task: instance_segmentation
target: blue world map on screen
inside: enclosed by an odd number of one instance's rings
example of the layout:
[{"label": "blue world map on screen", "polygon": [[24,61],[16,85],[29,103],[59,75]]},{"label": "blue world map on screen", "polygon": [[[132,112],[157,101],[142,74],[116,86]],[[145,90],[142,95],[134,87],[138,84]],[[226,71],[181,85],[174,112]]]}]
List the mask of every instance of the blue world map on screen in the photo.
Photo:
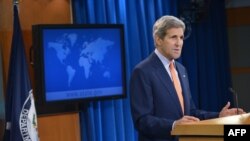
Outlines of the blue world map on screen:
[{"label": "blue world map on screen", "polygon": [[120,42],[120,36],[119,30],[115,29],[63,29],[51,30],[47,29],[49,30],[44,31],[44,57],[46,90],[49,98],[50,96],[53,100],[53,96],[65,94],[65,97],[72,97],[73,98],[85,95],[93,96],[99,93],[104,95],[107,88],[108,93],[117,93],[117,91],[121,91],[122,81],[122,63]]},{"label": "blue world map on screen", "polygon": [[[92,72],[90,70],[91,66],[92,68],[92,63],[94,62],[101,65],[103,64],[104,55],[107,53],[109,47],[114,44],[114,42],[100,38],[99,38],[89,43],[87,42],[85,42],[83,43],[82,48],[79,49],[80,56],[78,60],[75,61],[78,61],[80,67],[83,67],[86,80],[87,79],[88,79]],[[65,68],[68,76],[68,87],[70,87],[72,80],[75,76],[76,69],[71,66],[70,64],[66,64],[64,63],[67,58],[67,57],[71,52],[70,48],[64,48],[63,44],[62,43],[54,42],[49,42],[48,45],[48,47],[53,49],[56,51],[56,55],[62,64],[65,64]],[[72,44],[74,47],[74,41],[76,41],[77,35],[75,34],[70,34],[68,36],[70,44]],[[104,73],[103,71],[103,77],[110,77],[110,73],[107,69]]]}]

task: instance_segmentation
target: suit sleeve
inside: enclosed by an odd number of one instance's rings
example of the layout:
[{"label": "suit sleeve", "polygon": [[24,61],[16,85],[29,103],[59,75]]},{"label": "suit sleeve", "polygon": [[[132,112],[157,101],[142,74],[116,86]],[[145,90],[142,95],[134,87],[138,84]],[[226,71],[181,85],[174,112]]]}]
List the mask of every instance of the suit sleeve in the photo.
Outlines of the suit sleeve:
[{"label": "suit sleeve", "polygon": [[186,80],[187,80],[186,84],[187,90],[185,91],[188,91],[188,94],[190,106],[190,115],[198,118],[201,120],[209,119],[213,118],[217,118],[219,115],[219,113],[217,112],[212,112],[203,110],[197,109],[192,98],[189,86],[188,77],[188,75],[185,68],[183,66],[183,70],[185,70],[185,74],[187,78]]}]

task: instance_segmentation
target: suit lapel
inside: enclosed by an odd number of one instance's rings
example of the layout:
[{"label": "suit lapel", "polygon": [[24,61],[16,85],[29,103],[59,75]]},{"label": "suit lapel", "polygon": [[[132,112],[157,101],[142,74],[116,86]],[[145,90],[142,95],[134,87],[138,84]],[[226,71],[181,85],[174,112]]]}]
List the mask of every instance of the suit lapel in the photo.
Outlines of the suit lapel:
[{"label": "suit lapel", "polygon": [[177,61],[176,65],[176,68],[178,72],[178,77],[179,77],[182,88],[182,92],[184,100],[184,108],[185,114],[188,114],[189,112],[188,113],[189,109],[189,104],[190,106],[189,102],[188,91],[186,90],[190,89],[186,87],[190,87],[188,85],[188,79],[186,73],[184,69],[181,69],[180,65],[179,65]]},{"label": "suit lapel", "polygon": [[175,106],[179,108],[177,108],[179,113],[182,114],[181,105],[180,105],[178,97],[176,92],[172,81],[164,66],[160,60],[155,53],[151,56],[153,63],[151,64],[153,64],[156,70],[154,73],[156,73],[156,75],[158,78],[166,88],[167,90],[166,94],[169,94],[172,99],[172,100],[176,101],[173,103],[177,104]]}]

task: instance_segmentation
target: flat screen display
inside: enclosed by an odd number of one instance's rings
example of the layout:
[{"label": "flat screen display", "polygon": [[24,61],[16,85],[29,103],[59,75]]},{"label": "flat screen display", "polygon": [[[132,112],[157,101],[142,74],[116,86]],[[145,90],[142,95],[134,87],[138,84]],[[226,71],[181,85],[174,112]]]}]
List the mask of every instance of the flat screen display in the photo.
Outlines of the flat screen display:
[{"label": "flat screen display", "polygon": [[64,103],[72,104],[72,102],[76,104],[89,101],[106,99],[123,98],[126,96],[125,80],[124,35],[123,25],[119,24],[88,24],[84,25],[74,24],[53,24],[47,25],[33,25],[32,29],[33,31],[33,37],[34,59],[35,96],[37,97],[38,105],[62,105]]}]

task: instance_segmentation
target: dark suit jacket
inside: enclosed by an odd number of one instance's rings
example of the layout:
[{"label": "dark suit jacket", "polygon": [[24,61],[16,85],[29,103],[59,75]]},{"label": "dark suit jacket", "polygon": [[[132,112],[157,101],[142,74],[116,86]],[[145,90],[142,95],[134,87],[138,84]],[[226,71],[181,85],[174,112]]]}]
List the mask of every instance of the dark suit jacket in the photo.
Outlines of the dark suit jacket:
[{"label": "dark suit jacket", "polygon": [[[180,104],[173,83],[164,66],[156,54],[153,52],[150,56],[137,65],[134,70],[130,81],[131,107],[132,115],[135,127],[139,133],[139,141],[170,141],[177,140],[176,136],[171,136],[172,125],[175,120],[182,118],[183,114],[182,113]],[[203,119],[218,117],[218,113],[212,112],[208,112],[196,109],[192,101],[190,92],[188,76],[186,70],[183,65],[175,61],[176,68],[178,72],[181,83],[183,94],[185,111],[185,115],[191,115]]]}]

